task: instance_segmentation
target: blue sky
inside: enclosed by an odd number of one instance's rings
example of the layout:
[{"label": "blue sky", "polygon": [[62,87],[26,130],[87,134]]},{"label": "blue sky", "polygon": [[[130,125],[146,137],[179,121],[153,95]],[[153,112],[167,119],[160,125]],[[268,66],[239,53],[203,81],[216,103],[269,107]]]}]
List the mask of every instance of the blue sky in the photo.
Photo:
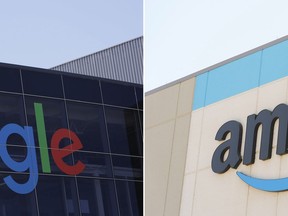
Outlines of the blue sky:
[{"label": "blue sky", "polygon": [[145,91],[151,90],[170,82],[188,75],[227,59],[284,36],[288,34],[288,30],[287,26],[288,16],[287,10],[288,4],[287,0],[244,0],[240,1],[222,0],[158,0],[145,0]]},{"label": "blue sky", "polygon": [[143,0],[87,0],[83,1],[69,0],[51,0],[47,1],[31,0],[11,0],[1,2],[0,25],[0,62],[17,64],[45,68],[49,68],[66,62],[95,52],[118,44],[143,35]]}]

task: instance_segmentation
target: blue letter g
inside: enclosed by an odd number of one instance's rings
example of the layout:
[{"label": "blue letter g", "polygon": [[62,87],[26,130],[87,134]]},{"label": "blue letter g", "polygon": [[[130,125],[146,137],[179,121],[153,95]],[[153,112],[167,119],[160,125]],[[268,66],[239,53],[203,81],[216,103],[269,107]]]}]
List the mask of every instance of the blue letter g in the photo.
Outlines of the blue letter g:
[{"label": "blue letter g", "polygon": [[[23,184],[16,182],[10,175],[4,178],[4,181],[10,189],[17,193],[22,194],[26,194],[32,192],[36,186],[38,181],[38,170],[36,156],[35,145],[32,127],[26,126],[22,127],[16,124],[6,124],[1,130],[0,133],[0,154],[3,161],[7,166],[14,171],[19,172],[23,172],[29,169],[29,178],[27,182]],[[24,161],[18,162],[12,159],[8,152],[7,147],[7,141],[8,137],[13,134],[16,134],[21,136],[24,140],[27,145],[27,155]]]}]

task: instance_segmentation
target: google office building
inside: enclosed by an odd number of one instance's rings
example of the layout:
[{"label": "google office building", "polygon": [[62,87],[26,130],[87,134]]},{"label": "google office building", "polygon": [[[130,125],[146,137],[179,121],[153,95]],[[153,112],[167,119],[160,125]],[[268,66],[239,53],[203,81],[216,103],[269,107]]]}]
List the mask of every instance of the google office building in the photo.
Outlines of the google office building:
[{"label": "google office building", "polygon": [[[0,65],[0,202],[0,216],[40,216],[105,215],[142,215],[142,191],[143,185],[142,162],[143,158],[142,141],[143,92],[142,79],[142,38],[138,38],[116,46],[64,64],[49,70],[2,63]],[[55,70],[66,70],[71,72],[61,72]]]},{"label": "google office building", "polygon": [[287,215],[288,209],[288,35],[269,43],[161,87],[146,93],[145,100],[145,191],[146,215],[217,216],[235,215],[239,216],[266,215]]}]

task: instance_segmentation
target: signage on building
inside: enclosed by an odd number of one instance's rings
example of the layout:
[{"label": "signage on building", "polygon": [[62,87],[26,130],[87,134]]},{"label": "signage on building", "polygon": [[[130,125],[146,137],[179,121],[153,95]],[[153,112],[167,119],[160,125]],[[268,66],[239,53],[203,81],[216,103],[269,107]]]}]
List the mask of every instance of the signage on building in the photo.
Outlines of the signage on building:
[{"label": "signage on building", "polygon": [[[24,183],[20,183],[14,180],[11,175],[9,175],[3,179],[9,188],[15,192],[21,194],[27,194],[34,190],[37,184],[39,174],[36,155],[35,140],[33,133],[33,128],[30,126],[25,126],[23,127],[17,124],[11,123],[4,126],[0,131],[0,156],[4,164],[13,171],[18,172],[24,172],[29,170],[29,179]],[[79,161],[74,165],[70,165],[64,162],[63,158],[82,148],[83,146],[77,135],[69,129],[62,128],[55,131],[52,137],[50,145],[52,157],[55,163],[62,172],[68,175],[76,175],[82,172],[86,165]],[[42,166],[42,171],[45,173],[51,173],[50,161],[49,157],[45,126],[42,104],[40,103],[34,103],[35,116],[36,120],[36,128],[38,136],[38,140],[40,149],[40,158]],[[22,161],[15,161],[8,152],[7,146],[8,138],[12,135],[19,135],[27,145],[27,151],[26,158]],[[64,139],[70,139],[71,143],[63,148],[60,147],[60,142]]]},{"label": "signage on building", "polygon": [[[212,170],[216,173],[224,173],[231,168],[237,169],[241,162],[245,165],[251,165],[255,163],[256,145],[259,126],[262,125],[259,160],[269,160],[272,156],[273,131],[276,120],[279,120],[279,127],[277,140],[276,153],[278,155],[283,155],[288,153],[288,105],[282,104],[276,106],[273,111],[266,110],[262,110],[258,115],[254,114],[248,116],[247,119],[245,137],[243,137],[244,143],[244,152],[242,157],[241,153],[243,128],[241,123],[233,120],[229,121],[222,125],[216,134],[215,139],[216,141],[225,141],[217,147],[212,158]],[[262,179],[249,176],[237,171],[237,175],[245,182],[249,185],[260,190],[269,191],[281,191],[288,190],[288,178],[274,179]],[[226,139],[229,133],[230,137]]]}]

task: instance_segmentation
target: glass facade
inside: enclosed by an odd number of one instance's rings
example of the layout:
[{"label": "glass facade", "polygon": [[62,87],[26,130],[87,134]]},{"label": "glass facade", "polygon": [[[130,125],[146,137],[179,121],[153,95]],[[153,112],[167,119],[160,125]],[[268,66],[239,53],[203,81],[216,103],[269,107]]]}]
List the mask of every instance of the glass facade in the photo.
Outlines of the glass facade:
[{"label": "glass facade", "polygon": [[[9,67],[0,66],[0,136],[5,125],[13,123],[22,126],[32,126],[35,145],[30,146],[17,132],[9,135],[6,143],[0,143],[0,146],[4,145],[14,164],[27,165],[27,169],[23,168],[18,170],[6,164],[4,160],[0,157],[0,215],[7,216],[60,216],[64,215],[75,216],[113,215],[126,216],[132,216],[143,215],[143,116],[143,90],[141,85],[121,82],[63,73],[59,73],[38,69],[15,66]],[[28,157],[32,157],[32,151],[36,155],[38,171],[38,175],[36,187],[32,192],[20,194],[11,190],[4,179],[11,178],[20,185],[26,183],[35,171],[33,165],[26,164]],[[69,174],[61,169],[59,159],[67,167],[73,168],[84,163],[83,169],[77,175]],[[51,145],[54,141],[56,132],[63,128],[69,129],[69,134],[59,141],[59,146]],[[82,147],[73,147],[73,131],[82,143]],[[41,104],[43,117],[38,109],[35,104]],[[44,122],[41,129],[41,118]]]}]

